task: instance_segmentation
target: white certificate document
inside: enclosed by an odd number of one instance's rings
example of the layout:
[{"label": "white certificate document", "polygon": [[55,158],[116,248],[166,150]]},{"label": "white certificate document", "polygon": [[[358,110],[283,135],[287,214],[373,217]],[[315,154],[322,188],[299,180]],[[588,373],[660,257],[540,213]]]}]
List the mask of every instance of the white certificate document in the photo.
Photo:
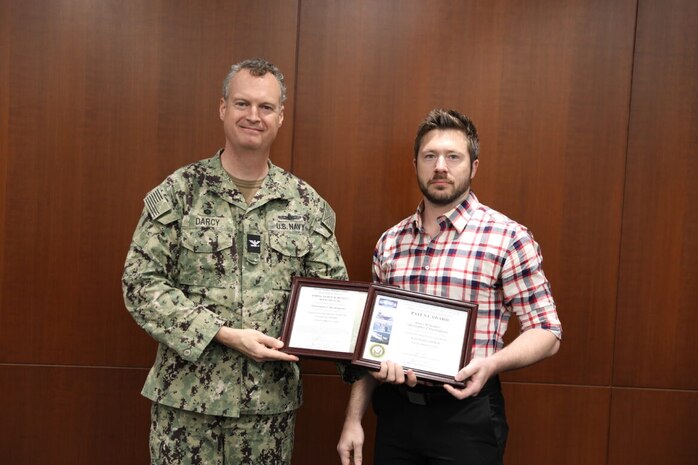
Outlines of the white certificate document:
[{"label": "white certificate document", "polygon": [[315,287],[309,285],[299,288],[293,323],[293,330],[290,336],[289,347],[335,352],[353,352],[355,347],[367,296],[366,292],[354,290],[323,287]]},{"label": "white certificate document", "polygon": [[375,300],[371,320],[369,324],[362,358],[376,362],[393,361],[407,368],[453,376],[461,369],[460,362],[468,321],[468,312],[443,307],[425,302],[392,296],[378,295]]}]

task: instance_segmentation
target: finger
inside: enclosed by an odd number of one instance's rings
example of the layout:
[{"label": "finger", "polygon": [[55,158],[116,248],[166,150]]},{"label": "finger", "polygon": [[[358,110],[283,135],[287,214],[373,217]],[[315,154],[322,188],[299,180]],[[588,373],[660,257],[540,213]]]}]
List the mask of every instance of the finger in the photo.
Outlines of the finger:
[{"label": "finger", "polygon": [[284,345],[284,344],[281,340],[262,334],[260,334],[259,342],[270,348],[275,349],[281,349]]},{"label": "finger", "polygon": [[362,463],[362,448],[358,446],[355,443],[353,451],[353,465],[361,465]]},{"label": "finger", "polygon": [[290,354],[285,353],[275,349],[271,349],[260,345],[260,349],[256,351],[253,358],[257,361],[283,361],[296,362],[299,360],[297,356]]},{"label": "finger", "polygon": [[340,460],[342,465],[350,465],[350,459],[351,455],[349,450],[345,449],[340,445],[337,447],[340,458]]},{"label": "finger", "polygon": [[403,383],[404,381],[404,371],[401,366],[402,365],[396,364],[392,364],[390,372],[390,378],[391,382],[396,383]]},{"label": "finger", "polygon": [[268,359],[273,360],[295,362],[299,361],[297,356],[276,350],[272,349],[267,349]]},{"label": "finger", "polygon": [[467,380],[464,388],[459,388],[455,386],[449,385],[444,385],[444,388],[457,398],[462,399],[469,397],[478,395],[482,387],[482,383],[474,381],[472,378]]},{"label": "finger", "polygon": [[287,354],[282,352],[278,352],[278,354],[284,354],[277,360],[292,362],[298,362],[300,359],[296,356],[291,354]]},{"label": "finger", "polygon": [[463,399],[469,396],[470,395],[467,389],[457,389],[450,385],[446,384],[445,383],[444,388],[444,389],[457,399]]},{"label": "finger", "polygon": [[388,372],[388,364],[385,362],[381,362],[380,365],[379,370],[377,371],[372,372],[373,375],[375,379],[382,382],[386,380]]},{"label": "finger", "polygon": [[382,380],[387,382],[391,381],[392,371],[392,364],[389,362],[381,362],[380,371],[381,377],[382,375]]},{"label": "finger", "polygon": [[416,375],[412,369],[408,369],[405,374],[406,374],[406,383],[409,387],[413,387],[417,385],[417,379]]},{"label": "finger", "polygon": [[388,366],[387,381],[394,383],[404,383],[404,371],[401,365],[393,362],[387,362]]}]

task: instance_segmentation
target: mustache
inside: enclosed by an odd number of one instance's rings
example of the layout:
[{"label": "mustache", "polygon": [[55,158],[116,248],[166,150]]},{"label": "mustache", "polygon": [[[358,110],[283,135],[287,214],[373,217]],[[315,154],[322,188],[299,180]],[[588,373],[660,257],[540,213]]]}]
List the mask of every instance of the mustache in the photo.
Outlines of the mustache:
[{"label": "mustache", "polygon": [[454,183],[452,181],[448,179],[447,175],[443,174],[435,174],[428,182],[428,183],[432,183],[438,181],[446,181],[452,184]]}]

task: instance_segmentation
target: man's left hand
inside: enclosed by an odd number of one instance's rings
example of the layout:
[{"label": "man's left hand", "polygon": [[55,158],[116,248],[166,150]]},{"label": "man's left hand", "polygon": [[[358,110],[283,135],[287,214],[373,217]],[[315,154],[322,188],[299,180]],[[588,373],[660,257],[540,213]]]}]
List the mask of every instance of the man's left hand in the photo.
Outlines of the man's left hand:
[{"label": "man's left hand", "polygon": [[456,381],[465,381],[465,388],[460,388],[446,384],[444,387],[450,394],[459,399],[463,399],[467,397],[476,396],[490,377],[494,376],[496,373],[493,361],[483,358],[475,358],[466,366],[459,371],[455,377]]}]

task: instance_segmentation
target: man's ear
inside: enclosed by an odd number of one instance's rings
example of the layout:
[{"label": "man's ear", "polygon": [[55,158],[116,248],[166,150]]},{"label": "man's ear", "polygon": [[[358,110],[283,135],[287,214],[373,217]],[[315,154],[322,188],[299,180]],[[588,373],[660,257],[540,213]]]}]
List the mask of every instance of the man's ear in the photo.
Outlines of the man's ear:
[{"label": "man's ear", "polygon": [[225,99],[225,98],[222,97],[220,102],[219,111],[219,116],[222,121],[224,118],[227,107],[227,103]]},{"label": "man's ear", "polygon": [[471,170],[470,179],[473,180],[477,172],[479,165],[479,159],[477,159],[472,163]]}]

